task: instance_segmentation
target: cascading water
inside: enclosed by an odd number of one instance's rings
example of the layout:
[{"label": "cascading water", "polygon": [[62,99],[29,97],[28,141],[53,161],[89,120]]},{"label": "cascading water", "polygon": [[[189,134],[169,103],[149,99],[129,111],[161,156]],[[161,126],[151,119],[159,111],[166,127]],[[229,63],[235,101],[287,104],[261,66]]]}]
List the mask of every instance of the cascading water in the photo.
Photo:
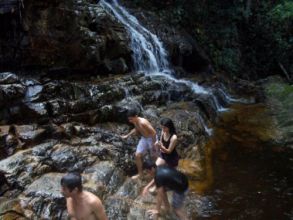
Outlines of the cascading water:
[{"label": "cascading water", "polygon": [[143,71],[148,73],[159,72],[164,72],[171,73],[167,59],[167,54],[157,36],[153,34],[141,25],[136,18],[128,13],[125,8],[118,4],[117,0],[112,0],[111,4],[105,1],[100,1],[104,8],[114,14],[117,19],[127,28],[131,38],[131,48],[133,51],[133,56],[134,66],[136,71]]},{"label": "cascading water", "polygon": [[[109,2],[103,0],[99,2],[105,9],[107,11],[115,16],[127,29],[130,35],[131,41],[131,48],[133,52],[133,59],[135,71],[142,71],[146,73],[151,76],[156,76],[163,77],[170,81],[175,83],[184,84],[190,88],[195,94],[205,94],[210,96],[213,103],[217,110],[218,111],[223,111],[228,110],[222,106],[213,93],[211,89],[205,88],[191,81],[182,79],[177,79],[173,76],[173,72],[168,61],[167,57],[167,53],[163,46],[162,42],[158,38],[155,34],[152,33],[140,24],[138,20],[132,15],[128,13],[126,9],[119,4],[117,0],[112,0]],[[211,133],[207,126],[205,126],[207,134]]]},{"label": "cascading water", "polygon": [[167,79],[176,83],[181,83],[185,84],[192,89],[192,91],[198,94],[212,94],[209,90],[193,82],[187,80],[177,79],[171,75],[173,72],[167,59],[167,53],[158,37],[154,34],[141,25],[135,17],[127,12],[125,8],[120,5],[116,0],[112,0],[111,3],[103,0],[99,3],[109,12],[115,15],[116,18],[127,28],[131,38],[131,48],[133,51],[133,59],[135,67],[135,71],[142,71],[154,76],[161,76],[167,78]]}]

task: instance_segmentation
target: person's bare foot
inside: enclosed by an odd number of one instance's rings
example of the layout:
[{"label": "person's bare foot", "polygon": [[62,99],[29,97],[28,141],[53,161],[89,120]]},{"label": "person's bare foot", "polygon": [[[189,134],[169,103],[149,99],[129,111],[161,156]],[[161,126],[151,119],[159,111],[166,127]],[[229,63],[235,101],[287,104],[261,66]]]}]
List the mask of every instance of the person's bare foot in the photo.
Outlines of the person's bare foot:
[{"label": "person's bare foot", "polygon": [[132,180],[137,180],[141,178],[141,176],[142,175],[138,174],[131,177]]}]

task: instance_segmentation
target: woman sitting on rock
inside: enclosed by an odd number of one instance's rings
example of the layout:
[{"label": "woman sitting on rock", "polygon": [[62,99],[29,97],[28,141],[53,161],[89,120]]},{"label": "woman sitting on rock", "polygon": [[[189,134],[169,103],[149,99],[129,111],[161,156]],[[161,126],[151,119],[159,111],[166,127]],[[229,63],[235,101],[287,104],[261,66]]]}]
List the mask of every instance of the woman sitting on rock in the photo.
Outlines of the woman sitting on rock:
[{"label": "woman sitting on rock", "polygon": [[173,121],[169,118],[164,118],[162,119],[161,119],[160,123],[162,130],[160,141],[156,143],[156,147],[160,150],[160,154],[157,160],[156,159],[156,164],[157,166],[161,165],[166,164],[171,167],[175,167],[174,168],[178,166],[179,156],[176,150],[177,140],[176,130]]}]

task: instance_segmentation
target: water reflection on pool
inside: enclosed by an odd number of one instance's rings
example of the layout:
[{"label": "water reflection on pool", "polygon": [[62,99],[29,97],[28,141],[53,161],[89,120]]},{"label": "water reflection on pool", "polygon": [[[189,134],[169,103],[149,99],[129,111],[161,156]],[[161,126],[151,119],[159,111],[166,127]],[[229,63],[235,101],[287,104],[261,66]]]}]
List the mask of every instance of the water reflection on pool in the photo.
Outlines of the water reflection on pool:
[{"label": "water reflection on pool", "polygon": [[206,144],[206,177],[201,181],[195,180],[191,182],[191,187],[196,195],[192,203],[197,207],[197,216],[193,219],[207,219],[214,220],[219,219],[228,220],[238,220],[242,219],[253,220],[278,220],[293,219],[293,151],[282,147],[275,141],[279,134],[278,133],[268,111],[266,110],[266,106],[258,104],[259,105],[236,105],[232,107],[232,111],[223,113],[217,125],[214,129],[214,135],[210,141]]}]

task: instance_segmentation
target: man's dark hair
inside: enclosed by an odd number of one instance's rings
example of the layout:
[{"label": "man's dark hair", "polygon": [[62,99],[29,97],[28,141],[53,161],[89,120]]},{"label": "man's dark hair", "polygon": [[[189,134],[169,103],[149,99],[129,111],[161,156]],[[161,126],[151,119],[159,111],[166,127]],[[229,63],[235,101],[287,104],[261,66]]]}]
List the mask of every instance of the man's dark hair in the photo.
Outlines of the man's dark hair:
[{"label": "man's dark hair", "polygon": [[154,161],[150,160],[147,160],[143,162],[143,169],[151,170],[152,168],[156,168],[157,166]]},{"label": "man's dark hair", "polygon": [[62,177],[61,182],[61,186],[66,187],[72,192],[75,188],[78,188],[79,191],[82,191],[82,179],[80,174],[78,173],[69,173]]},{"label": "man's dark hair", "polygon": [[127,112],[127,117],[133,117],[138,116],[138,110],[135,108],[130,108],[132,109],[128,109]]}]

